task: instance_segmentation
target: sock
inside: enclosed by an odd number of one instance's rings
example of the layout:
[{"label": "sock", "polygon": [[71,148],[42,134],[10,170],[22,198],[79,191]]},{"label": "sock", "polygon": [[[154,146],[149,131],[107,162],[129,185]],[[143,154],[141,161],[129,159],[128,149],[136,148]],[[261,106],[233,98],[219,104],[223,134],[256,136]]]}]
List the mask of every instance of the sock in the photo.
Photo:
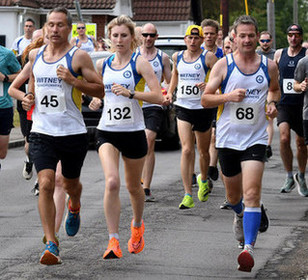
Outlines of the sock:
[{"label": "sock", "polygon": [[249,244],[253,246],[256,240],[260,224],[261,218],[261,208],[259,207],[253,207],[255,208],[249,207],[245,207],[243,219],[243,227],[245,239],[245,245]]},{"label": "sock", "polygon": [[230,207],[232,208],[235,213],[236,211],[236,215],[237,213],[238,215],[242,213],[244,207],[243,206],[242,199],[240,199],[239,203],[235,204],[237,205],[231,205],[229,202]]},{"label": "sock", "polygon": [[138,228],[142,226],[142,220],[140,223],[136,223],[134,219],[133,223],[133,227],[137,227]]},{"label": "sock", "polygon": [[299,176],[302,180],[305,180],[305,173],[301,173],[300,171]]},{"label": "sock", "polygon": [[293,171],[289,171],[288,173],[287,171],[287,177],[289,178],[293,178]]},{"label": "sock", "polygon": [[191,197],[193,196],[187,193],[185,193],[185,196],[189,196]]},{"label": "sock", "polygon": [[206,183],[207,182],[207,178],[206,180],[201,180],[202,183]]},{"label": "sock", "polygon": [[115,239],[119,240],[119,234],[117,233],[113,233],[109,234],[109,240],[113,239],[111,238],[117,238]]}]

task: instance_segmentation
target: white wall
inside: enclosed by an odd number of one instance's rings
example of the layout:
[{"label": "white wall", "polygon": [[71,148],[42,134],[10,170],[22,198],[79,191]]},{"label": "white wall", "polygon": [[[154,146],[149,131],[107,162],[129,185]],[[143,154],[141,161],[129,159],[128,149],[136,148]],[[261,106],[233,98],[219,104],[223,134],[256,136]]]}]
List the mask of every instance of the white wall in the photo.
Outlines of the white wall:
[{"label": "white wall", "polygon": [[[191,21],[185,21],[177,22],[171,21],[157,22],[153,21],[152,23],[157,27],[158,33],[160,35],[184,35],[186,30],[188,26],[193,24],[193,22]],[[137,26],[141,26],[147,22],[136,21]]]},{"label": "white wall", "polygon": [[17,18],[16,13],[12,12],[0,12],[0,26],[2,26],[2,28],[0,30],[0,35],[6,35],[6,46],[7,48],[11,48],[11,46],[18,32],[18,22]]},{"label": "white wall", "polygon": [[3,26],[0,30],[0,35],[6,35],[6,46],[7,48],[11,48],[13,42],[17,37],[22,36],[24,32],[23,28],[24,22],[19,22],[20,19],[24,19],[31,18],[35,21],[36,25],[36,28],[39,28],[39,19],[40,21],[39,15],[38,15],[31,13],[27,13],[27,12],[21,16],[20,17],[18,12],[12,12],[5,10],[7,11],[0,11],[0,26]]}]

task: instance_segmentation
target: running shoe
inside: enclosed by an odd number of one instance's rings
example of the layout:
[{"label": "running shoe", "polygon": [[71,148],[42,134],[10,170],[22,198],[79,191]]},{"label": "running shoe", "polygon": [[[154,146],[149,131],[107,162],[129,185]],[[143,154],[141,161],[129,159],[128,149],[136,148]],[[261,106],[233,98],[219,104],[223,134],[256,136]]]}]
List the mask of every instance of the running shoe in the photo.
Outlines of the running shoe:
[{"label": "running shoe", "polygon": [[243,241],[244,240],[243,223],[243,216],[238,216],[235,212],[234,217],[233,226],[233,230],[235,237],[235,239],[239,241]]},{"label": "running shoe", "polygon": [[232,209],[228,201],[227,200],[226,198],[223,203],[220,205],[220,209],[224,209],[231,210]]},{"label": "running shoe", "polygon": [[266,156],[268,160],[271,156],[272,158],[272,149],[270,145],[269,144],[266,148]]},{"label": "running shoe", "polygon": [[197,177],[197,181],[199,186],[198,195],[198,199],[203,202],[207,201],[208,200],[209,192],[210,192],[209,189],[208,182],[207,180],[204,184],[201,179],[201,175],[200,173]]},{"label": "running shoe", "polygon": [[195,205],[193,201],[193,198],[191,196],[187,195],[185,195],[182,201],[179,206],[179,209],[189,209],[195,207]]},{"label": "running shoe", "polygon": [[197,177],[195,173],[193,173],[192,178],[192,186],[196,186],[197,184]]},{"label": "running shoe", "polygon": [[[58,247],[59,247],[59,238],[58,234],[55,234],[55,242]],[[42,239],[42,241],[45,245],[47,241],[45,234]]]},{"label": "running shoe", "polygon": [[75,236],[77,233],[79,229],[80,225],[80,208],[76,211],[72,211],[70,207],[70,199],[69,197],[67,205],[68,207],[68,211],[66,216],[64,226],[65,224],[65,230],[68,236]]},{"label": "running shoe", "polygon": [[253,247],[249,245],[245,245],[244,248],[244,250],[239,254],[238,259],[238,270],[246,272],[251,272],[252,269],[254,265],[253,251]]},{"label": "running shoe", "polygon": [[151,189],[146,188],[144,189],[145,197],[145,202],[155,202],[155,199],[152,194],[150,190]]},{"label": "running shoe", "polygon": [[207,181],[208,181],[209,193],[213,192],[212,191],[214,186],[212,181],[208,176]]},{"label": "running shoe", "polygon": [[294,176],[294,180],[298,190],[299,195],[306,197],[308,196],[308,191],[307,186],[305,180],[305,179],[300,178],[299,174],[297,172]]},{"label": "running shoe", "polygon": [[46,245],[45,249],[41,256],[40,261],[41,264],[48,265],[53,265],[60,264],[61,262],[61,260],[59,256],[59,251],[58,247],[55,242],[49,241]]},{"label": "running shoe", "polygon": [[33,194],[36,196],[40,195],[39,194],[39,186],[38,179],[36,179],[35,184],[32,190]]},{"label": "running shoe", "polygon": [[290,193],[295,187],[295,183],[293,178],[291,178],[287,177],[285,181],[284,185],[281,189],[280,192],[283,193]]},{"label": "running shoe", "polygon": [[209,166],[208,171],[208,177],[209,177],[214,181],[216,181],[218,178],[218,173],[219,175],[218,168],[215,166]]},{"label": "running shoe", "polygon": [[265,209],[263,204],[261,204],[261,219],[259,228],[259,232],[261,233],[266,232],[269,226],[269,219],[266,213],[266,210],[268,209]]},{"label": "running shoe", "polygon": [[33,163],[28,161],[26,161],[24,162],[23,173],[22,172],[23,176],[26,180],[30,180],[32,178],[33,174],[32,167],[33,169]]},{"label": "running shoe", "polygon": [[114,237],[110,239],[109,242],[107,249],[104,254],[103,257],[103,259],[114,259],[121,258],[122,256],[122,252],[119,245],[119,240],[118,240]]},{"label": "running shoe", "polygon": [[143,236],[145,228],[143,220],[142,219],[142,223],[141,227],[134,227],[133,225],[133,221],[132,219],[131,226],[131,237],[128,242],[128,251],[133,254],[137,254],[141,252],[143,250],[144,246],[144,240]]}]

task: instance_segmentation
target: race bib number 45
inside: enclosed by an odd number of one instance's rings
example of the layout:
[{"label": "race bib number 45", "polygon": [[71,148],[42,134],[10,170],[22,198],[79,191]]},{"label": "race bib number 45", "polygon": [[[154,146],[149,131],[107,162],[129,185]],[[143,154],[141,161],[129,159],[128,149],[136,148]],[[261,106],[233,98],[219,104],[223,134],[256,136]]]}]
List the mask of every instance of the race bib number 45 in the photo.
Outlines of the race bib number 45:
[{"label": "race bib number 45", "polygon": [[238,103],[234,103],[229,106],[231,106],[230,111],[230,118],[232,123],[239,124],[243,124],[252,125],[256,123],[258,119],[258,104],[248,104],[244,103],[236,104]]},{"label": "race bib number 45", "polygon": [[107,119],[106,117],[105,123],[107,126],[116,125],[120,125],[133,123],[134,119],[133,117],[132,104],[129,102],[125,103],[110,104],[106,104]]},{"label": "race bib number 45", "polygon": [[38,103],[35,104],[39,107],[38,108],[39,112],[44,113],[56,113],[65,112],[66,110],[66,105],[64,92],[60,91],[47,91],[49,92],[39,93],[38,96]]}]

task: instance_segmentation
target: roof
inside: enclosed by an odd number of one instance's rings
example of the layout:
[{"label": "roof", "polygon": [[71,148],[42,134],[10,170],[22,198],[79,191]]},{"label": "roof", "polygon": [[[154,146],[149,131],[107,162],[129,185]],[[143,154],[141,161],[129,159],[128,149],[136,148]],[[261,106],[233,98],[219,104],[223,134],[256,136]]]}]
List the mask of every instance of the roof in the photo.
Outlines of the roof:
[{"label": "roof", "polygon": [[[25,7],[38,8],[51,9],[58,6],[62,6],[67,8],[68,9],[75,9],[75,1],[73,0],[0,0],[0,6],[18,6]],[[83,9],[114,9],[114,8],[116,4],[116,0],[79,0],[80,8]]]},{"label": "roof", "polygon": [[18,6],[25,7],[36,8],[40,8],[40,4],[38,0],[0,0],[0,6]]},{"label": "roof", "polygon": [[199,25],[203,18],[202,5],[202,0],[132,0],[133,14],[133,20],[136,21],[192,21]]},{"label": "roof", "polygon": [[[114,8],[116,4],[116,0],[79,0],[80,8],[83,9],[112,9]],[[49,9],[53,8],[57,6],[63,6],[67,8],[68,9],[75,9],[75,1],[73,0],[39,0],[40,3],[42,8]]]},{"label": "roof", "polygon": [[138,21],[185,21],[191,19],[191,4],[192,0],[133,0],[133,20]]}]

